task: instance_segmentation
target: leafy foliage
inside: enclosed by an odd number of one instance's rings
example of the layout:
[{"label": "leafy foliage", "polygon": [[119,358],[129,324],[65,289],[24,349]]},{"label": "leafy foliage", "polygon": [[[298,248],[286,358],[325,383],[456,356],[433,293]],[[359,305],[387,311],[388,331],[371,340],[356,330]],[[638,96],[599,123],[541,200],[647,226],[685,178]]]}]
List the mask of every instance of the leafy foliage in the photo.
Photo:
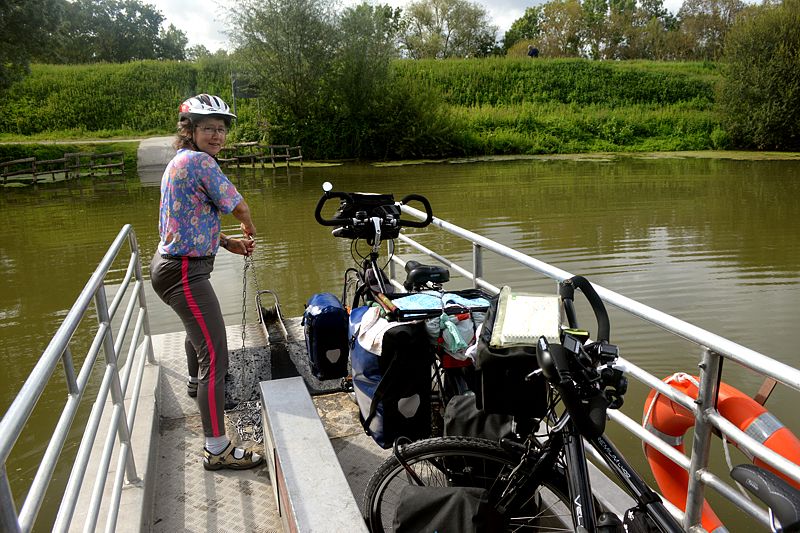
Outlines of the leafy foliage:
[{"label": "leafy foliage", "polygon": [[402,37],[403,47],[408,56],[415,59],[424,58],[484,57],[492,53],[495,47],[497,27],[490,24],[486,11],[481,5],[464,0],[418,0],[408,5],[404,17],[405,26]]},{"label": "leafy foliage", "polygon": [[58,25],[49,36],[45,46],[38,47],[34,57],[37,62],[54,63],[69,63],[122,62],[147,59],[184,59],[187,40],[185,33],[171,24],[168,28],[163,29],[164,16],[155,7],[140,0],[51,0],[57,5],[62,16]]},{"label": "leafy foliage", "polygon": [[748,13],[733,27],[726,42],[723,78],[718,97],[728,131],[737,145],[761,149],[800,150],[800,48],[800,0],[784,0],[782,4],[751,7]]},{"label": "leafy foliage", "polygon": [[0,5],[0,94],[16,81],[22,78],[28,72],[30,59],[36,52],[47,35],[54,30],[59,20],[60,14],[58,0],[4,0]]},{"label": "leafy foliage", "polygon": [[69,130],[96,131],[100,130],[173,131],[176,122],[178,106],[182,100],[201,91],[216,91],[225,98],[230,97],[230,90],[224,91],[226,78],[218,79],[219,73],[213,76],[219,80],[212,84],[196,65],[179,62],[144,61],[131,63],[72,66],[50,65],[33,65],[31,76],[11,87],[0,103],[0,131],[25,135],[50,130]]},{"label": "leafy foliage", "polygon": [[239,30],[233,37],[239,48],[238,60],[244,73],[270,107],[273,114],[284,113],[299,122],[307,119],[317,100],[321,98],[322,85],[321,80],[330,67],[332,47],[332,7],[327,0],[243,0],[241,9],[232,13],[232,21]]},{"label": "leafy foliage", "polygon": [[[666,71],[658,64],[640,62],[634,65],[606,63],[577,59],[531,61],[526,59],[488,58],[481,60],[467,60],[399,62],[398,66],[405,77],[429,84],[437,89],[449,104],[465,106],[491,105],[495,106],[520,104],[527,102],[556,102],[581,105],[600,104],[611,108],[641,103],[668,104],[694,100],[710,103],[714,98],[713,75],[706,78],[684,71],[695,67],[691,64],[677,64],[674,70]],[[700,68],[698,63],[698,72],[713,71],[713,67]]]},{"label": "leafy foliage", "polygon": [[540,37],[542,30],[543,15],[541,6],[526,7],[524,14],[521,18],[514,21],[509,29],[504,35],[503,46],[506,52],[517,43],[521,41],[535,41]]}]

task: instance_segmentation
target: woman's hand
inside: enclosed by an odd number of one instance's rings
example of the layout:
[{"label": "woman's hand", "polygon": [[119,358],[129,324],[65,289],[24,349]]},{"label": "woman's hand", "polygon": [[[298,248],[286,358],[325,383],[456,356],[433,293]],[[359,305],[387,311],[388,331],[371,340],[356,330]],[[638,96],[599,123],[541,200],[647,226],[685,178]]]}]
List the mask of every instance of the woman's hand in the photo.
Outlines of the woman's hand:
[{"label": "woman's hand", "polygon": [[247,256],[251,256],[255,247],[255,239],[244,239],[228,238],[227,250],[232,253]]}]

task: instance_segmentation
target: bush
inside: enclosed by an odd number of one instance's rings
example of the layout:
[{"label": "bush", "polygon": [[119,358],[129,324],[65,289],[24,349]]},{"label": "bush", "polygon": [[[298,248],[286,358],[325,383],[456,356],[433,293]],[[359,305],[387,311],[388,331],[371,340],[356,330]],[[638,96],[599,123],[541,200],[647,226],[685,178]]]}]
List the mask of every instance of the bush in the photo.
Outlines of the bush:
[{"label": "bush", "polygon": [[723,81],[720,86],[718,99],[725,126],[738,147],[796,151],[800,150],[800,52],[800,0],[786,0],[780,5],[767,4],[751,7],[748,13],[740,17],[728,35],[725,47]]},{"label": "bush", "polygon": [[[79,130],[88,131],[112,130],[146,132],[170,132],[174,130],[180,101],[199,92],[211,92],[209,85],[219,89],[225,86],[225,79],[212,83],[209,78],[216,78],[220,75],[217,69],[204,76],[201,68],[194,64],[174,61],[141,61],[121,64],[67,65],[33,65],[31,75],[10,88],[0,103],[0,132],[29,135],[45,131]],[[230,90],[226,93],[222,91],[221,96],[226,99],[230,97]],[[197,85],[200,78],[202,86]]]}]

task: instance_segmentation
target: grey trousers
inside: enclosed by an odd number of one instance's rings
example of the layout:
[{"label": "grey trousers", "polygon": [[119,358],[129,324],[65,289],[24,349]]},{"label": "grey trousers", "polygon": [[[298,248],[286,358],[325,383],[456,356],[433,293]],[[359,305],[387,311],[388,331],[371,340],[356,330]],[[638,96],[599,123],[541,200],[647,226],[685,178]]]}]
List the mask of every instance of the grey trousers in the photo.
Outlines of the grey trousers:
[{"label": "grey trousers", "polygon": [[228,348],[224,321],[218,300],[209,281],[215,258],[163,257],[156,251],[150,266],[151,283],[157,295],[179,315],[186,332],[185,345],[189,374],[199,378],[197,399],[205,437],[216,437],[225,435],[224,409],[225,395],[225,377],[228,366]]}]

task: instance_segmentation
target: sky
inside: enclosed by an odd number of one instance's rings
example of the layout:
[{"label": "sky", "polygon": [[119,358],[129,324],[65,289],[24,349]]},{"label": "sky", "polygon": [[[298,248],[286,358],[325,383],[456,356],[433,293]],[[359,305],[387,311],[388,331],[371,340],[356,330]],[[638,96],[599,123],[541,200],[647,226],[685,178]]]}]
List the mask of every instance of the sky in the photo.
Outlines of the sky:
[{"label": "sky", "polygon": [[[215,0],[144,0],[153,5],[166,17],[165,25],[173,24],[179,29],[185,32],[189,41],[188,46],[203,45],[213,53],[221,48],[230,50],[231,46],[224,32],[227,28],[225,22],[228,11],[223,5],[233,5],[232,1],[222,2]],[[489,17],[498,28],[498,39],[502,39],[504,34],[515,20],[521,17],[527,7],[545,2],[547,0],[471,0],[472,2],[480,4],[485,8]],[[395,7],[403,7],[413,0],[370,0],[376,4],[389,4]],[[682,3],[682,0],[664,0],[664,7],[675,13]],[[359,4],[363,0],[339,0],[343,7]]]}]

